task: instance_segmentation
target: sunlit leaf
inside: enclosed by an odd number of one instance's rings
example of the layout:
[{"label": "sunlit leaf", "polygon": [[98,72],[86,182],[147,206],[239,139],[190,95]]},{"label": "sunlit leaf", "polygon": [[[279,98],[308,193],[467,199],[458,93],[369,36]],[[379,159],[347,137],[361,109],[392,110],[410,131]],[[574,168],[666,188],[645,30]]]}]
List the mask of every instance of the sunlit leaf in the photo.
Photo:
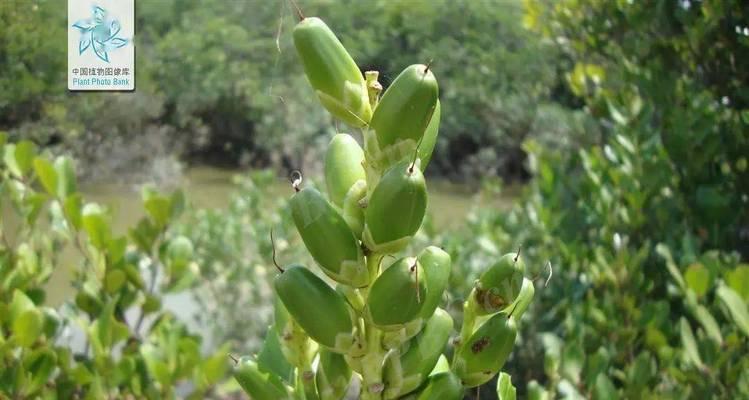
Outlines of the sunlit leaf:
[{"label": "sunlit leaf", "polygon": [[726,273],[726,281],[729,287],[730,287],[740,295],[745,301],[749,301],[749,265],[745,264],[741,264],[733,270]]},{"label": "sunlit leaf", "polygon": [[34,160],[34,169],[36,174],[45,190],[51,195],[55,196],[57,192],[57,174],[51,162],[43,157],[36,157]]},{"label": "sunlit leaf", "polygon": [[747,305],[735,291],[728,287],[723,285],[717,289],[717,295],[728,310],[731,317],[736,325],[745,335],[749,336],[749,312],[747,309]]},{"label": "sunlit leaf", "polygon": [[708,309],[701,305],[697,305],[694,310],[695,316],[705,330],[707,334],[716,344],[721,345],[723,342],[723,338],[718,324]]},{"label": "sunlit leaf", "polygon": [[35,308],[24,311],[13,320],[12,330],[17,341],[22,347],[31,347],[34,342],[38,339],[42,332],[43,326],[43,318],[40,311]]},{"label": "sunlit leaf", "polygon": [[690,265],[684,273],[684,277],[688,287],[695,292],[698,297],[702,297],[708,290],[711,285],[710,278],[710,272],[702,263],[695,263]]},{"label": "sunlit leaf", "polygon": [[704,366],[700,356],[695,338],[692,330],[686,319],[682,317],[679,322],[680,326],[680,335],[686,358],[690,363],[697,367],[701,368]]},{"label": "sunlit leaf", "polygon": [[57,194],[59,197],[64,199],[77,191],[77,182],[75,170],[72,160],[68,157],[58,157],[55,161],[54,166],[57,176],[58,185],[57,190]]},{"label": "sunlit leaf", "polygon": [[596,378],[594,387],[593,396],[593,400],[614,400],[619,399],[619,395],[616,388],[608,377],[604,373],[600,373]]},{"label": "sunlit leaf", "polygon": [[95,247],[101,250],[105,249],[110,237],[110,231],[105,212],[98,204],[92,203],[88,203],[83,208],[81,215],[81,219],[82,225]]},{"label": "sunlit leaf", "polygon": [[497,385],[496,391],[497,389],[498,400],[516,400],[516,390],[511,381],[511,378],[509,374],[502,372],[500,372],[498,376]]}]

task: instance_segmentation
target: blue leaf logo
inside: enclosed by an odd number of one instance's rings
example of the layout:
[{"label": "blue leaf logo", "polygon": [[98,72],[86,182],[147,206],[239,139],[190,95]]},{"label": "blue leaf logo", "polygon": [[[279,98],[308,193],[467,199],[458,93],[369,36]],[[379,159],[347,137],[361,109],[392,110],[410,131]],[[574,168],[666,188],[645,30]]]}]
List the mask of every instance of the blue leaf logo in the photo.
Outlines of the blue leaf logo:
[{"label": "blue leaf logo", "polygon": [[80,31],[79,48],[79,54],[82,54],[91,47],[96,56],[103,61],[109,63],[109,52],[116,49],[121,48],[128,44],[130,40],[116,36],[120,33],[121,27],[120,22],[116,19],[110,19],[107,11],[103,8],[99,6],[94,6],[92,10],[92,18],[80,20],[71,25]]}]

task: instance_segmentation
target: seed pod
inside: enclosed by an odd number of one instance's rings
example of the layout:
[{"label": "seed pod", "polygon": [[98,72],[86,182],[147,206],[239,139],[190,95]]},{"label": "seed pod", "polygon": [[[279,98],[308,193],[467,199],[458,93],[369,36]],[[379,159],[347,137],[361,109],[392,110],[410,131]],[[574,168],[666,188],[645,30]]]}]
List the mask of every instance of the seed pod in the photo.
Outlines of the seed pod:
[{"label": "seed pod", "polygon": [[491,379],[501,368],[511,353],[516,337],[517,329],[514,317],[509,317],[502,312],[493,316],[478,328],[466,343],[460,348],[453,368],[466,387],[473,387],[481,385]]},{"label": "seed pod", "polygon": [[303,266],[296,265],[289,267],[274,279],[274,287],[285,308],[291,316],[311,338],[320,344],[338,352],[346,352],[351,345],[353,324],[344,298],[320,278]]},{"label": "seed pod", "polygon": [[350,55],[329,27],[319,18],[312,17],[303,19],[293,30],[293,40],[307,77],[324,107],[334,116],[355,127],[361,127],[367,124],[370,120],[372,112],[369,101],[365,80],[361,72]]},{"label": "seed pod", "polygon": [[428,380],[424,389],[419,392],[415,400],[430,400],[434,399],[447,400],[459,400],[463,399],[464,393],[464,389],[459,378],[451,372],[444,372],[431,376]]},{"label": "seed pod", "polygon": [[417,389],[427,378],[442,354],[453,328],[453,320],[447,312],[438,308],[427,321],[423,330],[413,339],[402,347],[404,352],[399,357],[398,353],[390,353],[385,362],[383,373],[387,383],[387,388],[384,393],[385,399],[393,399]]},{"label": "seed pod", "polygon": [[423,267],[413,258],[402,258],[386,269],[375,281],[371,286],[366,305],[365,314],[370,321],[379,328],[386,330],[393,330],[401,328],[406,324],[418,318],[426,295],[426,286],[423,276]]},{"label": "seed pod", "polygon": [[347,134],[336,134],[329,143],[325,158],[325,177],[329,196],[332,202],[342,208],[344,198],[352,186],[359,180],[366,180],[366,176],[364,168],[362,164],[364,160],[364,152],[354,138]]},{"label": "seed pod", "polygon": [[410,161],[404,161],[390,168],[384,175],[372,192],[365,213],[365,227],[363,239],[367,247],[375,253],[393,253],[402,250],[419,229],[423,220],[427,205],[427,191],[424,177],[418,166],[414,166]]},{"label": "seed pod", "polygon": [[283,344],[280,349],[285,359],[292,365],[300,365],[310,359],[312,359],[317,351],[317,344],[310,339],[308,335],[293,318],[291,318],[279,296],[274,296],[274,329],[268,332],[268,335],[276,335],[278,342]]},{"label": "seed pod", "polygon": [[520,320],[521,317],[524,313],[530,304],[533,299],[535,291],[534,285],[532,280],[525,278],[523,278],[522,286],[513,306],[512,311],[513,315],[516,320]]},{"label": "seed pod", "polygon": [[366,174],[363,164],[364,158],[364,152],[354,138],[347,134],[336,134],[329,144],[325,160],[325,174],[329,197],[334,204],[341,208],[343,217],[357,238],[360,238],[364,225],[364,211],[359,202],[367,195]]},{"label": "seed pod", "polygon": [[321,400],[338,400],[344,397],[352,376],[352,372],[347,363],[343,355],[335,353],[322,349],[319,353],[319,362],[316,374],[316,379],[317,389]]},{"label": "seed pod", "polygon": [[367,195],[367,185],[365,180],[358,180],[350,189],[343,200],[342,215],[349,227],[357,238],[357,239],[361,239],[365,222],[364,208],[362,207],[361,202]]},{"label": "seed pod", "polygon": [[505,309],[513,302],[520,291],[522,285],[524,272],[525,268],[524,263],[517,253],[513,253],[503,255],[498,262],[493,265],[482,274],[477,282],[473,299],[477,304],[476,310],[478,315],[485,315],[494,313]]},{"label": "seed pod", "polygon": [[306,247],[314,259],[328,276],[337,281],[355,287],[362,287],[368,285],[369,275],[363,260],[362,252],[357,240],[344,219],[335,209],[316,189],[308,187],[295,194],[290,201],[292,217]]},{"label": "seed pod", "polygon": [[381,98],[371,120],[370,128],[375,130],[379,147],[383,149],[400,141],[410,140],[414,143],[418,142],[424,134],[436,107],[439,91],[437,82],[432,72],[425,65],[415,64],[408,67],[398,75]]},{"label": "seed pod", "polygon": [[421,162],[420,167],[424,172],[431,159],[432,154],[436,144],[441,116],[441,105],[439,100],[438,100],[432,117],[426,129],[421,143],[418,148],[418,156]]},{"label": "seed pod", "polygon": [[252,399],[261,400],[267,400],[288,399],[291,397],[289,391],[280,378],[274,374],[260,367],[251,356],[243,356],[238,361],[234,369],[233,375],[237,381],[244,390]]},{"label": "seed pod", "polygon": [[426,318],[418,318],[407,323],[395,330],[390,330],[383,332],[382,343],[383,348],[388,350],[398,348],[421,332]]},{"label": "seed pod", "polygon": [[424,319],[431,317],[441,300],[448,283],[451,267],[451,259],[448,253],[436,246],[429,246],[420,253],[418,257],[419,263],[423,266],[427,290],[427,295],[423,306],[421,315]]}]

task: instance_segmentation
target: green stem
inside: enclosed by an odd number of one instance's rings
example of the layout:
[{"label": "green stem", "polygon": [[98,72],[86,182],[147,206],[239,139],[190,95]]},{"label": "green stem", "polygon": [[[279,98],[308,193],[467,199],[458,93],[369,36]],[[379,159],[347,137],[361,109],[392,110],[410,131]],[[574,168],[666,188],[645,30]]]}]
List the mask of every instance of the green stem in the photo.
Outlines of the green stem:
[{"label": "green stem", "polygon": [[470,299],[473,299],[475,294],[473,290],[469,293],[469,298],[464,303],[464,307],[463,320],[461,328],[460,335],[455,347],[451,364],[454,365],[458,354],[467,341],[470,339],[476,320],[475,303]]},{"label": "green stem", "polygon": [[310,348],[311,342],[306,334],[296,323],[292,323],[292,332],[293,337],[291,345],[296,347],[295,351],[296,355],[296,383],[297,393],[302,394],[301,398],[308,400],[318,400],[319,398],[316,390],[314,376],[314,371],[312,367],[312,363],[314,356],[314,351]]},{"label": "green stem", "polygon": [[[361,359],[361,369],[362,381],[361,394],[360,398],[363,400],[380,400],[384,391],[385,386],[382,380],[382,371],[384,359],[387,352],[382,345],[382,340],[383,332],[371,324],[366,317],[362,319],[364,323],[364,332],[366,344],[366,353]],[[370,274],[370,282],[374,282],[379,274],[380,262],[383,256],[378,254],[373,254],[367,257],[367,267]],[[360,291],[365,298],[368,294],[368,288],[365,288]]]},{"label": "green stem", "polygon": [[386,352],[381,345],[382,331],[367,323],[366,329],[367,347],[367,354],[361,359],[362,371],[362,375],[361,400],[381,400],[385,387],[382,381],[382,371],[383,363]]}]

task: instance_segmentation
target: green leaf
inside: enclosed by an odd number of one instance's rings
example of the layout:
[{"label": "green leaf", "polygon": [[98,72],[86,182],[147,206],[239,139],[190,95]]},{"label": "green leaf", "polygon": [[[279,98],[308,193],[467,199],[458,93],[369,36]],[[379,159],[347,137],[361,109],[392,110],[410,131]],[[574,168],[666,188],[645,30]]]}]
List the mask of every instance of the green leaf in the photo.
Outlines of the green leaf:
[{"label": "green leaf", "polygon": [[671,253],[669,248],[665,244],[659,243],[656,247],[656,251],[664,260],[666,264],[667,269],[674,279],[679,287],[684,290],[687,286],[679,270],[674,261]]},{"label": "green leaf", "polygon": [[581,347],[575,341],[566,345],[563,352],[561,368],[561,374],[575,384],[577,384],[580,380],[580,376],[585,360],[585,356]]},{"label": "green leaf", "polygon": [[694,313],[696,318],[700,323],[703,327],[709,338],[711,338],[716,344],[721,345],[723,342],[723,338],[721,333],[720,328],[717,322],[709,311],[705,307],[701,305],[697,305],[694,309]]},{"label": "green leaf", "polygon": [[497,382],[497,389],[498,400],[516,400],[516,389],[512,384],[510,375],[504,372],[500,372]]},{"label": "green leaf", "polygon": [[29,396],[44,386],[56,368],[57,356],[53,351],[47,348],[42,348],[35,351],[25,360],[26,370],[30,372],[31,380],[25,387],[25,392],[26,396]]},{"label": "green leaf", "polygon": [[127,245],[127,237],[118,237],[120,238],[113,239],[108,242],[108,246],[109,262],[113,264],[117,263],[121,260],[125,253]]},{"label": "green leaf", "polygon": [[77,182],[74,165],[71,159],[67,157],[59,157],[55,160],[54,167],[58,177],[57,182],[58,184],[57,189],[57,196],[64,199],[77,192]]},{"label": "green leaf", "polygon": [[528,400],[548,400],[552,398],[549,392],[535,380],[531,380],[527,386],[527,396]]},{"label": "green leaf", "polygon": [[101,250],[105,249],[109,239],[110,234],[109,225],[106,220],[106,215],[103,209],[98,205],[94,203],[89,203],[84,206],[81,214],[82,216],[82,225],[94,246]]},{"label": "green leaf", "polygon": [[733,320],[736,325],[745,335],[749,336],[749,312],[746,304],[734,290],[722,284],[717,290],[717,295],[726,307]]},{"label": "green leaf", "polygon": [[212,355],[206,359],[202,361],[197,372],[199,376],[198,383],[200,388],[208,388],[219,382],[220,379],[225,375],[228,366],[227,359],[227,355],[230,349],[228,345],[224,345]]},{"label": "green leaf", "polygon": [[80,229],[81,225],[81,219],[82,197],[79,193],[75,193],[66,197],[63,202],[63,210],[66,218],[73,228]]},{"label": "green leaf", "polygon": [[34,225],[44,206],[47,200],[43,194],[37,193],[32,193],[26,198],[26,202],[25,217],[27,224],[30,226]]},{"label": "green leaf", "polygon": [[728,285],[730,287],[740,295],[745,301],[749,301],[749,265],[745,264],[741,264],[731,271],[727,272],[725,278]]},{"label": "green leaf", "polygon": [[694,263],[688,267],[684,275],[688,287],[695,292],[698,297],[702,297],[707,292],[711,285],[710,273],[704,265],[700,263]]},{"label": "green leaf", "polygon": [[35,172],[44,188],[50,195],[55,196],[57,192],[57,175],[51,162],[43,157],[36,157],[33,162]]},{"label": "green leaf", "polygon": [[124,272],[118,269],[115,269],[108,272],[105,279],[105,287],[108,292],[112,294],[120,290],[120,289],[126,280],[126,276]]},{"label": "green leaf", "polygon": [[10,311],[9,320],[12,321],[18,317],[24,312],[31,309],[35,309],[35,305],[33,302],[25,293],[18,289],[14,289],[12,300],[9,311]]},{"label": "green leaf", "polygon": [[615,400],[619,399],[619,395],[616,388],[608,377],[604,373],[600,373],[596,378],[593,393],[593,400]]},{"label": "green leaf", "polygon": [[150,220],[146,218],[142,218],[134,228],[131,228],[129,232],[132,239],[141,251],[148,253],[150,253],[151,249],[158,234],[158,230]]},{"label": "green leaf", "polygon": [[22,141],[16,144],[9,144],[4,147],[4,162],[14,176],[21,178],[31,169],[36,150],[36,145],[29,141]]},{"label": "green leaf", "polygon": [[43,326],[43,318],[41,312],[35,308],[26,310],[13,320],[13,328],[14,336],[18,343],[23,347],[31,347],[38,338],[42,332]]},{"label": "green leaf", "polygon": [[170,217],[172,214],[172,203],[169,198],[160,194],[152,188],[148,187],[144,187],[142,193],[143,203],[148,215],[154,223],[159,229],[163,228],[169,221]]},{"label": "green leaf", "polygon": [[292,383],[293,368],[286,359],[282,351],[280,342],[278,338],[277,326],[273,325],[268,328],[261,350],[257,357],[258,365],[274,373],[283,379],[288,383]]},{"label": "green leaf", "polygon": [[697,345],[692,329],[686,319],[682,317],[680,320],[680,333],[682,344],[684,348],[686,358],[690,363],[699,368],[704,367],[698,350]]}]

